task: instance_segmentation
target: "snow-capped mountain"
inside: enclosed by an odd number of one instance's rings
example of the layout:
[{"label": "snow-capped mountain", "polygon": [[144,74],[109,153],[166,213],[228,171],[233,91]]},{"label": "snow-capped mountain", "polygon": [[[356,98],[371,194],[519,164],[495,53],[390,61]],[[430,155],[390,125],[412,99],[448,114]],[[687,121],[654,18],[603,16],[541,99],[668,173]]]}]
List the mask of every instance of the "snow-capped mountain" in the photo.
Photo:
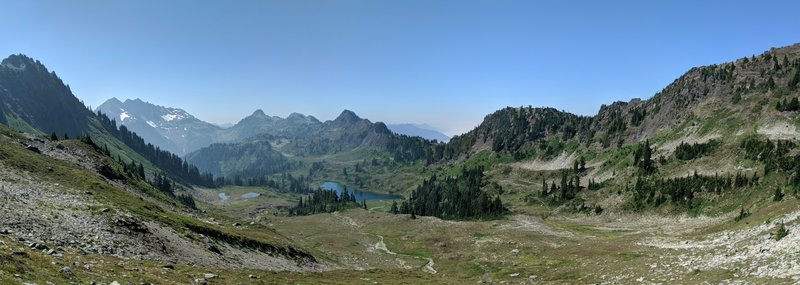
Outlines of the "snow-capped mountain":
[{"label": "snow-capped mountain", "polygon": [[146,141],[178,155],[182,155],[206,146],[214,142],[218,132],[222,130],[220,127],[198,119],[182,109],[159,106],[138,99],[121,101],[115,98],[111,98],[95,109],[105,114],[110,118],[116,120],[119,125],[123,125],[142,136]]},{"label": "snow-capped mountain", "polygon": [[[310,136],[333,136],[328,133],[336,134],[355,128],[363,128],[363,124],[371,125],[369,121],[361,119],[353,112],[346,110],[333,121],[322,122],[314,117],[297,113],[293,113],[285,118],[267,115],[259,109],[227,129],[198,119],[182,109],[160,106],[137,99],[121,101],[112,97],[95,109],[138,134],[148,142],[163,149],[182,156],[215,143],[236,143],[261,134],[289,138],[306,138]],[[389,125],[390,129],[397,133],[442,141],[450,140],[445,135],[433,130],[407,124]]]}]

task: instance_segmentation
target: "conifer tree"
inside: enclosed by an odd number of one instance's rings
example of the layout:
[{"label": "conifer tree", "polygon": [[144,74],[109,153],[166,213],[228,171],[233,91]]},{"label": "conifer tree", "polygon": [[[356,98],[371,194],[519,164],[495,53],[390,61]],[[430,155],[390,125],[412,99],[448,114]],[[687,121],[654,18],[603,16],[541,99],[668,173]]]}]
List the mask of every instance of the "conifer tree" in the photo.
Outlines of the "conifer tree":
[{"label": "conifer tree", "polygon": [[776,187],[775,190],[773,197],[773,201],[780,201],[783,199],[784,195],[780,187]]},{"label": "conifer tree", "polygon": [[778,228],[775,233],[774,237],[776,241],[780,241],[782,238],[786,237],[789,233],[790,232],[786,229],[783,221],[781,221]]}]

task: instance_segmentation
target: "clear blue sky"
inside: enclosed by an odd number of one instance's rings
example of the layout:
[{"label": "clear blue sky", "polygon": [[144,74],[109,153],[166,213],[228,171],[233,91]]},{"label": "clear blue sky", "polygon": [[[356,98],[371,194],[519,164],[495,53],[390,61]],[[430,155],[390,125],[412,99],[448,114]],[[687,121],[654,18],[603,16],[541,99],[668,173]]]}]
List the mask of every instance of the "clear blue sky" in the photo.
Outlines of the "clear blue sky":
[{"label": "clear blue sky", "polygon": [[481,122],[484,116],[504,106],[550,106],[581,114],[594,115],[602,103],[650,97],[691,67],[729,61],[776,47],[800,42],[800,1],[506,1],[376,0],[354,1],[315,0],[257,1],[107,1],[54,1],[6,0],[0,2],[0,55],[23,53],[38,59],[60,75],[86,104],[96,106],[109,98],[140,98],[157,104],[182,108],[211,123],[234,122],[260,108],[269,114],[285,116],[295,111],[330,120],[346,108],[374,121],[428,123],[450,134],[467,131]]}]

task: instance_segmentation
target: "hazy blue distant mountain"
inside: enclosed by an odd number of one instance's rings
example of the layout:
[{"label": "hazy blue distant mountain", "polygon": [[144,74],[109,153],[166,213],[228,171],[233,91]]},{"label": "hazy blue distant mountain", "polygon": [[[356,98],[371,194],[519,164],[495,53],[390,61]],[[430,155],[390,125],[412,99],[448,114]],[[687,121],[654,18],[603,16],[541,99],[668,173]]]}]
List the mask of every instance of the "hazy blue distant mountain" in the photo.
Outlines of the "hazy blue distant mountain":
[{"label": "hazy blue distant mountain", "polygon": [[235,125],[232,123],[213,123],[216,125],[224,129],[230,128],[231,127]]},{"label": "hazy blue distant mountain", "polygon": [[217,135],[223,128],[198,119],[181,109],[159,106],[138,99],[121,101],[116,98],[112,98],[95,108],[118,122],[117,124],[124,125],[144,138],[146,141],[176,154],[183,155],[194,150],[207,146],[216,141]]},{"label": "hazy blue distant mountain", "polygon": [[313,116],[308,116],[297,113],[292,113],[286,118],[266,115],[262,110],[259,109],[249,116],[244,118],[234,125],[224,131],[222,136],[224,141],[235,142],[261,134],[265,134],[286,137],[297,137],[306,136],[317,131],[321,127],[322,123]]},{"label": "hazy blue distant mountain", "polygon": [[427,125],[413,124],[387,124],[387,126],[391,131],[395,133],[402,134],[410,136],[416,136],[424,138],[430,140],[436,140],[442,142],[448,142],[450,139],[450,137],[440,132],[435,130],[431,127]]},{"label": "hazy blue distant mountain", "polygon": [[[396,159],[400,160],[407,156],[409,145],[427,144],[423,139],[405,137],[392,134],[384,123],[378,122],[374,123],[359,117],[352,111],[344,110],[336,119],[322,122],[312,117],[294,113],[286,118],[265,115],[260,109],[243,119],[233,127],[223,131],[230,131],[226,135],[230,137],[239,137],[240,141],[233,143],[214,144],[190,153],[186,157],[189,162],[208,172],[229,177],[237,176],[255,178],[268,174],[284,171],[292,167],[280,152],[284,152],[292,156],[309,156],[330,154],[362,147],[374,150],[397,149]],[[273,146],[281,151],[276,151]]]}]

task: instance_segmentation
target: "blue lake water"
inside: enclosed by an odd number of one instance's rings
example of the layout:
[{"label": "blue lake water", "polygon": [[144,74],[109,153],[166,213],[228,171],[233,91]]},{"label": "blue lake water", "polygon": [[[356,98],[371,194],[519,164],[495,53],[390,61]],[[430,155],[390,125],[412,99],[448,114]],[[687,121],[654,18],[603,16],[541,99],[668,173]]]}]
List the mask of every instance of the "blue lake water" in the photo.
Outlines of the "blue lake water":
[{"label": "blue lake water", "polygon": [[242,194],[241,197],[243,198],[247,198],[247,199],[251,198],[255,198],[260,196],[261,194],[253,192],[249,192],[245,194]]},{"label": "blue lake water", "polygon": [[323,189],[336,191],[340,196],[346,188],[348,192],[354,193],[357,201],[361,201],[366,200],[366,201],[377,200],[388,200],[403,199],[403,197],[399,195],[385,194],[363,191],[357,189],[346,187],[340,183],[334,182],[324,182],[320,187]]},{"label": "blue lake water", "polygon": [[222,202],[226,202],[227,201],[229,197],[225,194],[227,193],[219,193],[218,195],[220,199]]}]

